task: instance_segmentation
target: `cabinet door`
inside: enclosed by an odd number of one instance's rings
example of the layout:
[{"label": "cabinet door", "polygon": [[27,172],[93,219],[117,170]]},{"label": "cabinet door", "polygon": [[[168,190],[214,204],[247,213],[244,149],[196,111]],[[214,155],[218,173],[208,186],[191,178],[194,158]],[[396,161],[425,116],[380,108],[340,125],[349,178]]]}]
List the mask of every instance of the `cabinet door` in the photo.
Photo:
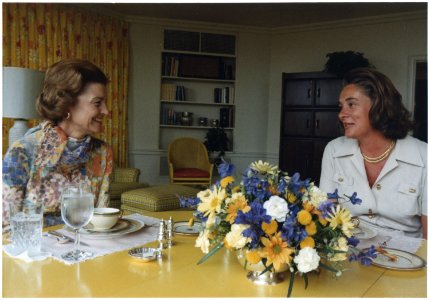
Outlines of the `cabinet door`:
[{"label": "cabinet door", "polygon": [[312,133],[313,127],[313,123],[312,112],[296,111],[289,111],[285,112],[283,118],[284,118],[282,131],[284,135],[305,136],[311,136],[313,132]]},{"label": "cabinet door", "polygon": [[312,140],[302,139],[284,139],[281,144],[280,155],[280,161],[279,166],[282,171],[288,172],[288,176],[292,176],[294,173],[299,172],[302,179],[308,178],[311,174],[312,152]]},{"label": "cabinet door", "polygon": [[315,95],[315,106],[338,106],[338,101],[340,93],[342,89],[342,80],[335,78],[328,79],[320,79],[316,80]]},{"label": "cabinet door", "polygon": [[283,88],[283,100],[285,105],[290,106],[311,106],[313,97],[313,80],[301,80],[289,79],[284,81]]},{"label": "cabinet door", "polygon": [[315,112],[315,120],[314,124],[315,128],[315,136],[320,137],[339,137],[337,136],[341,135],[340,126],[338,115],[338,112]]},{"label": "cabinet door", "polygon": [[313,146],[313,155],[312,168],[310,177],[312,181],[314,181],[316,185],[319,185],[321,170],[322,159],[325,147],[330,140],[317,140],[319,141],[314,141]]}]

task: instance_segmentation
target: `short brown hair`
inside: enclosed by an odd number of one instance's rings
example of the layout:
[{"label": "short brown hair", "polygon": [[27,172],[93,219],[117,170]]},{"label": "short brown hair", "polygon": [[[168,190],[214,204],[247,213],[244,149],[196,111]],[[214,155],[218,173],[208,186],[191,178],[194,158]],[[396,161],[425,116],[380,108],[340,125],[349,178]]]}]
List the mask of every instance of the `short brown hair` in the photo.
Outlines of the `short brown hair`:
[{"label": "short brown hair", "polygon": [[364,93],[371,99],[372,105],[369,114],[370,123],[374,129],[378,130],[387,138],[395,140],[404,138],[413,127],[410,112],[404,106],[402,102],[402,97],[395,87],[390,79],[385,75],[371,68],[357,68],[346,73],[344,77],[345,85],[349,84],[353,84],[361,88]]},{"label": "short brown hair", "polygon": [[96,66],[89,61],[77,59],[67,59],[55,63],[46,70],[44,83],[42,92],[37,99],[36,104],[36,108],[38,112],[42,117],[55,123],[55,124],[66,118],[69,108],[75,105],[77,101],[77,97],[83,90],[88,83],[100,83],[106,85],[108,80],[105,74]]}]

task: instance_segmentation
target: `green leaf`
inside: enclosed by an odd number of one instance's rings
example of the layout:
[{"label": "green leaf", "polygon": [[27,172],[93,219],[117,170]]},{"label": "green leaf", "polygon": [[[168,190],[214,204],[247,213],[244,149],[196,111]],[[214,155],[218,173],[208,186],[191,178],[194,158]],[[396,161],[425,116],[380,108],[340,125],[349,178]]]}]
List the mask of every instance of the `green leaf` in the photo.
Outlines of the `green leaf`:
[{"label": "green leaf", "polygon": [[307,288],[308,284],[308,282],[307,273],[304,273],[303,276],[305,284],[305,290]]},{"label": "green leaf", "polygon": [[288,292],[287,297],[291,297],[292,289],[293,289],[294,279],[295,274],[294,272],[290,272],[290,278]]},{"label": "green leaf", "polygon": [[203,257],[197,262],[197,266],[198,265],[202,263],[212,256],[214,254],[224,246],[224,243],[222,242],[220,242],[213,248]]},{"label": "green leaf", "polygon": [[327,265],[324,265],[326,264],[320,262],[319,265],[321,267],[332,272],[336,273],[339,271]]}]

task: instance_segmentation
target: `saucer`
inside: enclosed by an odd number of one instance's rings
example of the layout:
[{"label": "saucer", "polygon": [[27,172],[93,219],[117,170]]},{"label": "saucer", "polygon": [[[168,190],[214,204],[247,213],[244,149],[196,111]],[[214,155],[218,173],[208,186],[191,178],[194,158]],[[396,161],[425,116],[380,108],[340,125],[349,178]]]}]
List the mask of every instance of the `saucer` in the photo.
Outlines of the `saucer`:
[{"label": "saucer", "polygon": [[125,229],[131,225],[130,221],[126,219],[119,219],[117,223],[112,227],[107,229],[100,229],[96,228],[90,223],[86,226],[83,228],[89,232],[102,232],[107,233],[114,232]]},{"label": "saucer", "polygon": [[378,233],[374,230],[368,227],[366,227],[362,225],[360,225],[352,230],[352,233],[354,237],[360,240],[365,240],[370,239],[376,236],[377,234]]},{"label": "saucer", "polygon": [[193,222],[195,223],[191,226],[189,226],[188,221],[180,221],[174,223],[174,232],[178,234],[189,235],[198,235],[202,229],[202,225],[201,222]]}]

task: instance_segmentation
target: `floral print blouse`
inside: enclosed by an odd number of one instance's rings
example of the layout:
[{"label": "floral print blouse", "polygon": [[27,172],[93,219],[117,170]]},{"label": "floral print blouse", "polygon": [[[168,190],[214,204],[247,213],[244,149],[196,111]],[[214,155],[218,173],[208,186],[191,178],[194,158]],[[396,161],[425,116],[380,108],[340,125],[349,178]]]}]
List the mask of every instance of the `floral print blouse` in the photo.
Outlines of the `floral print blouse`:
[{"label": "floral print blouse", "polygon": [[[95,207],[107,207],[109,200],[108,193],[110,178],[112,172],[113,158],[112,148],[104,142],[93,137],[88,136],[82,140],[70,139],[61,128],[48,121],[31,129],[23,138],[12,144],[5,156],[3,162],[3,226],[9,224],[9,202],[23,203],[28,200],[32,202],[42,200],[44,204],[44,212],[50,215],[57,215],[57,220],[61,220],[60,214],[60,197],[62,186],[71,183],[85,183],[90,185],[95,198]],[[53,224],[51,220],[51,224],[45,222],[45,226]]]}]

